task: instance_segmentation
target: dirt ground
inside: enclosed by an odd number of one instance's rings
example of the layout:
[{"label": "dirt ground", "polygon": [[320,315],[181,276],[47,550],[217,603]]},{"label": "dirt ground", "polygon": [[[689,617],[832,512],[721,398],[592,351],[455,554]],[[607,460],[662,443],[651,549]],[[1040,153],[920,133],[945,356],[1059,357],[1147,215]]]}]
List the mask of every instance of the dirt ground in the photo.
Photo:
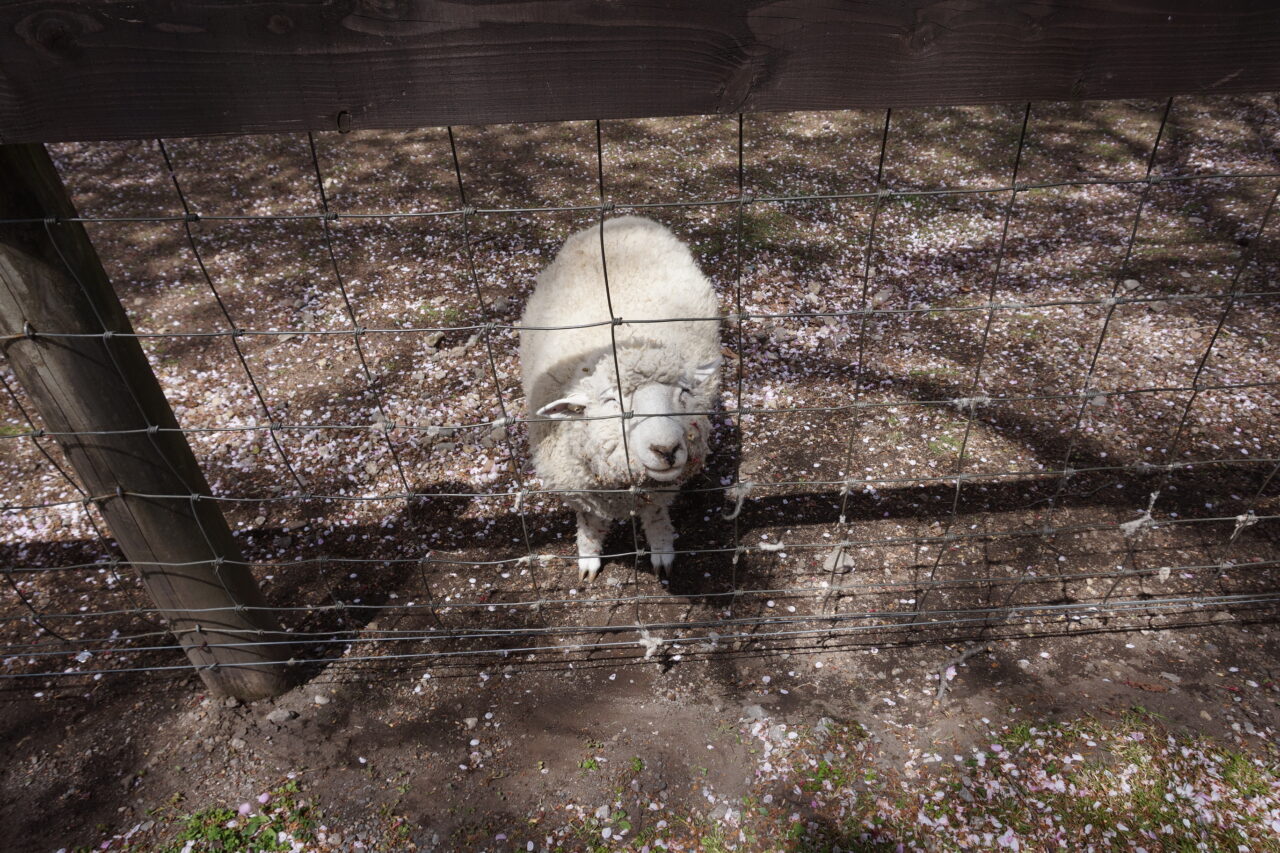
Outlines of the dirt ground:
[{"label": "dirt ground", "polygon": [[[662,221],[688,242],[722,299],[726,361],[712,461],[673,510],[681,553],[670,585],[633,566],[631,532],[619,524],[601,580],[584,587],[572,567],[572,516],[539,486],[524,449],[523,416],[514,328],[535,276],[569,234],[596,221],[601,190],[592,122],[342,135],[288,136],[54,146],[52,151],[165,391],[268,599],[298,638],[290,695],[250,707],[202,697],[200,683],[179,668],[183,662],[127,568],[116,571],[102,521],[40,451],[60,458],[6,364],[0,361],[0,558],[8,582],[0,602],[0,741],[6,744],[0,831],[32,851],[96,844],[137,827],[130,843],[162,843],[168,811],[247,801],[294,774],[352,845],[454,849],[590,848],[600,840],[553,834],[625,810],[631,839],[660,822],[670,843],[730,818],[768,774],[757,728],[812,731],[825,718],[866,728],[880,772],[909,784],[943,753],[968,754],[1003,728],[1146,708],[1169,723],[1265,756],[1276,723],[1276,585],[1280,444],[1276,313],[1280,276],[1280,106],[1274,96],[1178,99],[1162,127],[1163,101],[895,111],[881,160],[884,113],[746,116],[741,180],[755,201],[739,209],[736,116],[602,123],[605,199]],[[321,227],[316,165],[336,221]],[[163,155],[198,223],[167,219],[184,211]]]},{"label": "dirt ground", "polygon": [[[928,771],[929,754],[967,754],[1005,727],[1092,715],[1107,719],[1140,704],[1173,727],[1204,733],[1252,752],[1274,742],[1280,705],[1280,639],[1274,626],[1223,621],[1202,627],[1004,641],[967,662],[942,703],[936,702],[937,667],[951,655],[944,646],[812,649],[755,656],[723,653],[704,660],[654,663],[590,658],[441,675],[424,681],[414,672],[322,673],[276,701],[246,706],[203,697],[191,680],[116,684],[113,689],[78,695],[67,692],[38,701],[10,692],[5,698],[5,739],[10,745],[3,824],[16,849],[47,850],[96,841],[156,819],[153,811],[181,791],[186,803],[238,803],[295,773],[349,843],[365,841],[371,849],[515,850],[542,839],[581,811],[626,810],[636,832],[670,816],[718,817],[754,788],[762,757],[740,731],[753,718],[790,726],[814,726],[822,717],[858,723],[872,735],[880,771],[906,779]],[[402,835],[387,832],[397,817],[407,822]],[[589,845],[569,839],[565,849],[587,849]],[[807,811],[803,797],[786,808]]]}]

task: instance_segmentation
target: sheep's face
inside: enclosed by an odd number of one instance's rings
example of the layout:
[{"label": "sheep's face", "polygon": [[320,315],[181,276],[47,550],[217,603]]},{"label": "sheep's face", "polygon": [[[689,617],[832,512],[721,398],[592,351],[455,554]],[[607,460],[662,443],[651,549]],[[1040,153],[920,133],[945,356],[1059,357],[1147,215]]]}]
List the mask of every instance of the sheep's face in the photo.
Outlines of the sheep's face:
[{"label": "sheep's face", "polygon": [[[697,424],[686,413],[692,408],[693,392],[691,388],[663,384],[654,382],[637,388],[628,402],[634,417],[626,421],[628,451],[633,459],[632,470],[637,474],[642,473],[636,467],[642,468],[645,476],[659,482],[671,482],[680,478],[690,457],[690,446],[696,443],[700,437]],[[613,405],[617,406],[615,389]]]},{"label": "sheep's face", "polygon": [[[617,382],[610,382],[612,371],[601,371],[590,377],[584,377],[577,392],[544,406],[537,415],[550,418],[586,418],[581,423],[588,436],[587,444],[614,470],[621,470],[629,460],[632,477],[664,483],[674,483],[698,468],[706,451],[709,423],[704,413],[710,404],[705,383],[720,367],[717,363],[698,368],[676,383],[649,381],[629,390],[624,384],[620,398]],[[631,418],[618,418],[625,410],[634,413]],[[626,443],[622,442],[622,430],[626,430]]]}]

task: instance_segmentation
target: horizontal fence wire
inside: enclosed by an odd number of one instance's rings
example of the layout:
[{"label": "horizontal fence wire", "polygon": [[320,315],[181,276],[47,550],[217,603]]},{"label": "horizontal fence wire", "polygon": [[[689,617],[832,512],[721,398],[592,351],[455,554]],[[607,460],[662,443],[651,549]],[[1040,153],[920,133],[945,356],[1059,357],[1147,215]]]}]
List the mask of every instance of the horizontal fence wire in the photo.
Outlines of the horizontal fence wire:
[{"label": "horizontal fence wire", "polygon": [[1280,291],[1270,290],[1230,294],[1200,294],[1190,293],[1128,298],[1118,297],[1030,302],[995,302],[970,306],[948,306],[815,312],[760,313],[745,312],[738,314],[657,319],[625,318],[570,325],[526,325],[487,323],[478,325],[375,328],[358,327],[326,330],[304,329],[255,330],[238,328],[221,332],[186,332],[140,333],[133,332],[71,333],[48,332],[32,329],[22,334],[7,336],[7,341],[42,338],[55,339],[116,338],[159,339],[244,337],[249,336],[361,336],[369,334],[391,334],[476,331],[559,331],[623,325],[662,324],[676,322],[722,322],[726,320],[759,320],[845,318],[940,313],[966,313],[999,310],[1018,310],[1078,306],[1097,306],[1110,308],[1122,305],[1257,298],[1275,298]]},{"label": "horizontal fence wire", "polygon": [[[0,433],[0,451],[29,442],[78,497],[0,504],[0,520],[66,509],[88,519],[100,557],[67,561],[17,541],[6,544],[0,570],[21,605],[0,610],[0,679],[96,679],[109,674],[190,672],[180,653],[226,610],[267,610],[285,619],[287,637],[216,626],[219,636],[245,635],[244,642],[204,642],[205,649],[291,644],[296,651],[282,666],[454,666],[450,661],[592,659],[659,659],[858,642],[888,645],[1160,627],[1275,618],[1280,599],[1275,583],[1276,453],[1184,458],[1192,408],[1204,393],[1272,393],[1280,379],[1231,381],[1204,376],[1231,313],[1247,302],[1270,307],[1280,294],[1265,273],[1260,284],[1245,275],[1269,247],[1280,171],[1154,172],[1174,101],[1166,101],[1140,177],[1029,181],[1023,174],[1034,105],[1024,105],[1010,175],[988,187],[890,188],[884,175],[895,115],[884,112],[873,190],[855,192],[751,193],[744,157],[750,119],[737,116],[735,194],[644,202],[608,199],[601,123],[594,123],[598,203],[534,206],[472,206],[452,128],[447,155],[457,183],[457,206],[437,210],[343,211],[329,195],[314,136],[307,137],[317,209],[302,213],[210,214],[197,211],[163,140],[157,142],[181,215],[9,218],[0,224],[41,226],[52,236],[61,224],[181,225],[200,280],[217,305],[226,328],[78,333],[29,327],[2,342],[75,340],[230,341],[259,415],[233,424],[59,432],[39,426],[3,373],[5,393],[26,424]],[[634,501],[667,487],[541,488],[530,478],[517,430],[530,422],[507,397],[493,335],[608,328],[617,368],[619,330],[675,321],[724,325],[737,362],[725,369],[726,398],[704,414],[723,426],[720,452],[734,455],[727,476],[684,485],[683,494],[721,501],[705,513],[731,523],[722,539],[674,549],[680,560],[719,568],[725,576],[646,591],[639,570],[647,553],[632,513],[630,548],[613,549],[601,558],[631,564],[630,576],[581,590],[564,582],[579,557],[536,533],[565,513],[556,506],[532,506],[539,498],[571,494],[631,495]],[[398,502],[405,517],[431,502],[504,500],[514,522],[506,555],[485,557],[475,550],[396,543],[406,556],[332,554],[320,538],[302,545],[318,554],[294,559],[217,560],[308,587],[311,602],[274,590],[267,605],[185,610],[190,626],[176,640],[163,610],[142,604],[128,570],[176,569],[198,564],[129,561],[119,555],[95,515],[106,502],[135,499],[300,508],[301,524],[317,505]],[[603,230],[598,246],[609,319],[575,325],[526,325],[488,316],[475,254],[478,219],[583,213],[599,226],[615,214],[727,208],[724,242],[732,256],[725,313],[655,320],[614,314]],[[438,219],[454,226],[479,322],[365,327],[331,230],[338,220]],[[744,425],[795,415],[849,415],[839,442],[845,473],[856,467],[858,415],[911,408],[951,412],[964,421],[949,471],[916,476],[766,477],[743,471]],[[1106,296],[1018,301],[998,298],[1012,222],[1038,191],[1126,187],[1137,193],[1120,260]],[[231,310],[192,230],[197,223],[319,222],[326,267],[342,303],[345,327],[252,328]],[[275,494],[84,492],[50,445],[99,436],[265,434],[288,477]],[[862,202],[870,213],[858,272],[847,276],[858,302],[831,310],[747,311],[743,298],[747,218],[752,211],[815,202]],[[1222,292],[1128,293],[1135,248],[1154,189],[1217,181],[1275,182]],[[885,307],[871,297],[884,247],[886,206],[895,201],[968,196],[997,198],[998,244],[980,294],[958,304]],[[380,336],[466,335],[476,336],[496,418],[448,423],[398,421],[382,397],[366,349]],[[829,380],[846,400],[829,405],[749,404],[743,325],[780,321],[846,322],[856,330],[849,376]],[[372,415],[367,422],[297,421],[272,404],[243,347],[255,339],[350,339]],[[1063,308],[1098,309],[1103,319],[1073,389],[1055,393],[989,394],[986,390],[993,326],[1003,314]],[[952,395],[870,399],[869,340],[875,320],[967,315],[980,319],[972,365]],[[1118,310],[1174,305],[1218,310],[1189,383],[1098,388],[1098,364]],[[414,488],[399,440],[440,432],[501,430],[509,486],[483,490]],[[385,446],[398,490],[346,495],[315,490],[282,438],[325,431],[364,434]],[[1116,462],[1079,458],[1090,408],[1141,395],[1167,395],[1183,402],[1156,461]],[[1068,405],[1062,461],[986,471],[970,469],[986,413],[1033,402]],[[1222,477],[1236,471],[1251,492],[1214,500],[1231,511],[1189,515],[1183,498],[1170,505],[1178,476]],[[855,500],[890,490],[909,495],[934,486],[933,504],[903,518],[848,520]],[[1084,518],[1070,503],[1072,486],[1122,489],[1130,517]],[[1015,510],[1033,515],[1001,527],[972,495],[1001,483],[1028,487]],[[58,609],[59,588],[109,596],[117,605]],[[628,420],[665,413],[626,411],[579,419],[617,421],[624,443]],[[763,504],[773,491],[784,501],[765,525]],[[747,542],[749,516],[771,532]],[[830,505],[815,516],[799,504],[807,499]],[[480,583],[451,569],[483,573]]]},{"label": "horizontal fence wire", "polygon": [[[1072,604],[956,610],[928,610],[905,613],[855,612],[838,614],[822,618],[721,619],[717,620],[588,625],[545,629],[530,628],[518,633],[493,631],[470,633],[417,633],[399,637],[367,636],[356,638],[322,637],[310,642],[371,645],[389,642],[429,643],[434,640],[460,641],[626,633],[714,628],[726,628],[726,632],[704,633],[670,639],[673,649],[745,640],[757,643],[783,637],[824,636],[833,637],[879,630],[923,627],[933,619],[948,625],[984,625],[994,616],[1006,622],[1022,617],[1030,624],[1033,616],[1059,616],[1069,620],[1094,619],[1130,612],[1149,614],[1180,608],[1195,613],[1211,608],[1240,607],[1271,607],[1280,602],[1280,593],[1269,595],[1202,596],[1165,599],[1117,600],[1104,604]],[[409,653],[395,652],[373,656],[344,656],[344,661],[425,661],[440,658],[524,654],[554,651],[562,653],[606,649],[630,650],[643,645],[633,640],[592,642],[489,649],[443,649]],[[10,677],[45,678],[61,675],[95,676],[116,673],[191,669],[187,666],[160,666],[152,667],[123,667],[18,673]],[[175,644],[127,649],[82,649],[76,654],[84,659],[93,654],[119,655],[130,652],[179,652],[183,647]],[[759,632],[733,631],[736,627],[783,626],[821,621],[826,627]],[[248,648],[296,643],[289,640],[256,642],[208,644],[209,648]],[[298,666],[300,661],[295,660],[243,664],[227,663],[219,666]]]},{"label": "horizontal fence wire", "polygon": [[[827,551],[834,549],[871,547],[877,545],[944,544],[1018,537],[1037,537],[1094,532],[1117,532],[1123,529],[1118,523],[1093,525],[1069,525],[1015,529],[964,534],[950,533],[941,535],[830,541],[818,543],[764,543],[753,546],[743,545],[722,548],[676,549],[676,554],[731,554],[748,552],[773,553],[788,550],[804,551],[808,550]],[[576,561],[577,555],[545,554],[490,560],[456,559],[430,556],[402,558],[355,558],[328,556],[281,562],[222,560],[222,564],[255,567],[282,567],[325,564],[420,565],[424,564],[494,566],[529,563],[533,558],[540,562]],[[1151,529],[1190,525],[1234,522],[1237,527],[1280,519],[1280,515],[1260,515],[1250,513],[1245,515],[1194,519],[1168,519],[1148,524]],[[53,567],[4,567],[3,572],[17,574],[119,567],[119,560]],[[206,561],[186,563],[131,561],[135,567],[180,567],[186,565],[203,565]],[[646,553],[642,550],[607,553],[603,557],[618,558]],[[386,499],[403,500],[406,495]],[[112,614],[139,611],[112,611]],[[64,614],[79,617],[84,613]]]},{"label": "horizontal fence wire", "polygon": [[208,214],[190,213],[176,215],[105,217],[101,216],[0,218],[0,225],[21,224],[55,224],[59,222],[98,223],[163,223],[235,221],[334,221],[342,219],[408,219],[430,217],[455,217],[487,215],[526,215],[542,213],[610,213],[686,207],[745,206],[756,204],[779,204],[822,201],[884,200],[907,197],[985,195],[1067,188],[1080,188],[1100,186],[1144,186],[1218,180],[1260,180],[1280,178],[1280,171],[1187,174],[1183,175],[1151,175],[1141,178],[1101,178],[978,187],[930,188],[896,190],[888,189],[865,192],[796,194],[792,195],[747,195],[692,200],[645,202],[612,201],[593,204],[549,206],[476,208],[467,206],[441,211],[346,212],[331,211],[304,214]]},{"label": "horizontal fence wire", "polygon": [[[781,597],[823,595],[931,587],[936,588],[956,587],[971,584],[997,585],[1019,583],[1059,583],[1077,580],[1154,576],[1168,573],[1223,571],[1223,564],[1164,566],[1156,568],[1021,577],[995,576],[966,578],[962,581],[952,579],[828,585],[816,587],[788,587],[772,589],[741,589],[705,593],[705,598],[726,600],[752,595],[767,595]],[[623,598],[598,597],[589,599],[578,597],[522,600],[511,602],[497,600],[398,605],[401,610],[441,611],[464,610],[469,608],[490,610],[523,608],[536,609],[551,605],[590,606],[622,604],[637,601],[665,601],[667,597],[654,595],[636,595]],[[232,610],[268,610],[272,612],[381,611],[385,605],[338,602],[326,605],[264,606],[243,605],[232,608],[203,608],[183,611],[194,615],[211,615]],[[68,613],[42,613],[41,618],[48,620],[65,619],[82,621],[87,619],[123,615],[161,613],[156,609],[131,609],[126,610]],[[1242,570],[1270,569],[1280,563],[1273,560],[1249,563],[1236,567]],[[247,629],[219,628],[222,633],[261,633]],[[609,558],[633,557],[635,551],[604,555]]]}]

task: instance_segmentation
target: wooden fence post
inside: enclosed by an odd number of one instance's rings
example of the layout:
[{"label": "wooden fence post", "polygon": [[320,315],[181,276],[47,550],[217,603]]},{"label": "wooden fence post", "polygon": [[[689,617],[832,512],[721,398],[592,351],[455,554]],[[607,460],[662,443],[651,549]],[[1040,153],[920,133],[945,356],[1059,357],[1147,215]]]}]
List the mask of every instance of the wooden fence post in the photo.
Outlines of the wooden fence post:
[{"label": "wooden fence post", "polygon": [[[51,433],[73,433],[55,437],[85,487],[96,501],[114,536],[211,692],[249,700],[279,694],[288,686],[283,662],[289,653],[275,615],[259,608],[266,604],[215,501],[194,497],[209,494],[207,482],[168,403],[81,223],[65,221],[77,215],[52,162],[42,144],[0,145],[0,219],[33,219],[37,222],[0,224],[0,333],[4,352]],[[88,337],[41,337],[41,332],[84,334]]]}]

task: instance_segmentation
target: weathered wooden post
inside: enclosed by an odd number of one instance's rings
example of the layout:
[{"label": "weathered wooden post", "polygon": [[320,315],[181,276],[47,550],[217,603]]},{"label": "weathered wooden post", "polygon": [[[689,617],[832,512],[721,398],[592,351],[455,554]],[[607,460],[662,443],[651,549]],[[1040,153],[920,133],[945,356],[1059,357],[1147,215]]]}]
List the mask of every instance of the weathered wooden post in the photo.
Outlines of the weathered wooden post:
[{"label": "weathered wooden post", "polygon": [[[36,219],[26,223],[0,223],[0,334],[4,353],[50,431],[69,434],[55,437],[86,488],[94,498],[127,559],[134,564],[156,606],[162,611],[209,690],[249,700],[278,694],[287,688],[283,662],[289,656],[278,621],[262,607],[265,603],[215,501],[195,497],[209,494],[208,485],[166,399],[81,223],[65,221],[76,213],[53,164],[42,144],[0,145],[0,219]],[[41,332],[85,334],[89,337],[42,337]]]}]

